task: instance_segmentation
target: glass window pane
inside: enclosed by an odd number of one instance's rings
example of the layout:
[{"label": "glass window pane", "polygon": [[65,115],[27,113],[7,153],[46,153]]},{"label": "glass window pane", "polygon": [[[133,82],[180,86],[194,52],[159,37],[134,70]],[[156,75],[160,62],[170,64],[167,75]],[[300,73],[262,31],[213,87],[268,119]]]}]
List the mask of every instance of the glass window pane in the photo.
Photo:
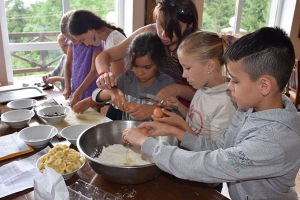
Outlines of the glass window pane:
[{"label": "glass window pane", "polygon": [[[236,0],[230,0],[226,1],[218,0],[204,0],[203,19],[203,29],[206,30],[217,32],[217,33],[232,34],[233,30],[234,22],[235,6]],[[242,13],[239,36],[252,32],[262,27],[268,26],[268,22],[270,17],[271,6],[272,0],[243,0],[244,2],[242,9]]]},{"label": "glass window pane", "polygon": [[268,20],[269,20],[271,4],[272,0],[245,0],[244,3],[243,10],[242,8],[241,28],[247,30],[248,34],[258,29],[263,27],[268,26]]},{"label": "glass window pane", "polygon": [[236,0],[226,0],[228,1],[220,0],[205,0],[204,2],[203,15],[203,24],[202,29],[219,33],[221,32],[221,29],[230,27],[229,20],[234,16],[235,10],[235,4]]},{"label": "glass window pane", "polygon": [[[115,14],[115,0],[70,0],[70,6],[71,10],[78,9],[86,9],[91,11],[99,15],[102,19],[108,21],[106,22],[112,23],[116,23],[115,19],[116,20],[117,18],[113,19],[111,18],[107,19],[107,16],[111,16],[110,14],[108,15],[106,14],[110,13]],[[112,22],[112,20],[114,21],[115,22]]]},{"label": "glass window pane", "polygon": [[62,53],[60,50],[44,50],[42,51],[23,51],[15,52],[11,54],[12,66],[13,66],[14,74],[21,74],[26,75],[27,73],[24,74],[24,69],[28,69],[28,74],[31,74],[35,72],[42,71],[50,71],[57,65]]},{"label": "glass window pane", "polygon": [[[49,36],[45,38],[40,36],[40,33],[51,32],[58,33],[60,28],[59,25],[62,14],[62,0],[4,0],[5,4],[7,23],[10,43],[40,42],[56,41],[56,37]],[[27,35],[23,33],[32,33]]]}]

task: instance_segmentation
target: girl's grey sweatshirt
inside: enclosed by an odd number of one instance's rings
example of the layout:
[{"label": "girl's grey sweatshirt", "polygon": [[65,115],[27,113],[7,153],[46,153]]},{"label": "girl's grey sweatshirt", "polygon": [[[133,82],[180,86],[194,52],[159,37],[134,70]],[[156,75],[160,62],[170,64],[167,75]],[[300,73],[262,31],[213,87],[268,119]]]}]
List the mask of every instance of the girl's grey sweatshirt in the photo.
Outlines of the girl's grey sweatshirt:
[{"label": "girl's grey sweatshirt", "polygon": [[300,115],[294,105],[289,98],[283,95],[283,99],[284,109],[273,109],[256,112],[252,109],[244,110],[237,110],[227,131],[216,141],[209,140],[202,136],[196,136],[186,133],[180,146],[190,149],[191,151],[184,150],[166,143],[162,143],[150,137],[142,144],[142,153],[153,158],[157,166],[163,170],[180,178],[190,180],[208,183],[214,183],[227,182],[230,196],[234,200],[241,200],[245,199],[250,200],[258,199],[283,200],[297,199],[297,195],[294,188],[295,184],[295,178],[298,172],[300,164]]}]

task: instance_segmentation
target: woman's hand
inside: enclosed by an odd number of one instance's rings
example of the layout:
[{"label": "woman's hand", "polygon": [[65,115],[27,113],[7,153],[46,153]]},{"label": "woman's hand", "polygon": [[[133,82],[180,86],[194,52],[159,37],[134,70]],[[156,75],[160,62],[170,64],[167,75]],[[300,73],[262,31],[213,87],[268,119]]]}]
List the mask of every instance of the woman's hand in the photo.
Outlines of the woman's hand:
[{"label": "woman's hand", "polygon": [[125,130],[124,131],[122,135],[122,139],[124,143],[129,143],[135,147],[140,148],[144,142],[144,141],[149,137],[145,135],[136,127],[132,127]]},{"label": "woman's hand", "polygon": [[172,97],[168,97],[162,102],[164,103],[158,102],[157,105],[169,110],[172,110],[172,107],[176,107],[178,110],[178,108],[180,104],[179,100],[175,97],[174,97],[170,96]]},{"label": "woman's hand", "polygon": [[167,100],[167,98],[173,96],[171,97],[175,97],[179,95],[177,94],[176,85],[178,84],[171,84],[173,85],[169,85],[160,90],[155,96],[156,96],[160,99],[163,100]]},{"label": "woman's hand", "polygon": [[117,85],[117,82],[115,77],[113,73],[111,72],[107,72],[109,73],[105,73],[100,76],[99,77],[96,81],[97,86],[102,89],[111,89],[112,87]]}]

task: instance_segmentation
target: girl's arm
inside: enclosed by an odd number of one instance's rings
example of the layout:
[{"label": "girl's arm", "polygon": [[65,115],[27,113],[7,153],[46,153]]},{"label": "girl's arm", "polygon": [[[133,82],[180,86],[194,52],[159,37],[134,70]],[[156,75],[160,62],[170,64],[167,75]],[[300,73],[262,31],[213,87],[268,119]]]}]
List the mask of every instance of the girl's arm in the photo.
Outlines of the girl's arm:
[{"label": "girl's arm", "polygon": [[[111,62],[117,61],[124,58],[127,54],[127,49],[134,38],[137,35],[143,32],[148,32],[152,31],[152,24],[148,25],[140,28],[134,32],[127,38],[117,45],[114,46],[104,51],[96,57],[95,63],[98,74],[105,71],[109,71],[109,67]],[[110,86],[115,86],[114,80],[118,76],[114,75],[111,77],[105,76],[100,76],[97,81],[98,88],[99,87],[105,89],[110,89],[111,87]],[[105,84],[105,83],[109,86],[108,88]]]},{"label": "girl's arm", "polygon": [[67,54],[67,58],[64,70],[64,74],[65,88],[63,94],[66,100],[67,99],[68,99],[71,93],[71,81],[72,67],[72,63],[73,57],[72,52],[72,48],[73,47],[69,46]]},{"label": "girl's arm", "polygon": [[178,84],[175,84],[167,86],[159,91],[156,95],[159,98],[163,100],[164,100],[171,96],[176,96],[180,97],[189,101],[191,101],[196,91],[195,89],[190,86],[186,85]]},{"label": "girl's arm", "polygon": [[75,104],[81,100],[82,93],[84,92],[93,81],[94,80],[97,73],[95,66],[95,59],[98,54],[102,52],[102,50],[98,50],[93,53],[92,59],[92,63],[90,71],[78,88],[76,90],[74,93],[71,101],[70,104],[71,107],[75,105]]}]

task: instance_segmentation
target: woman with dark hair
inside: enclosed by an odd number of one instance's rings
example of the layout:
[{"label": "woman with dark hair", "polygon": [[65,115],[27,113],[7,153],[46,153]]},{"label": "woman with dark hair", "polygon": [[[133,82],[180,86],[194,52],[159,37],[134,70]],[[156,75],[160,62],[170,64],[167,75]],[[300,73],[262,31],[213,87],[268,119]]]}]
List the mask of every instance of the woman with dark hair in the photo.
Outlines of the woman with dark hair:
[{"label": "woman with dark hair", "polygon": [[[87,46],[99,46],[104,41],[104,50],[108,49],[118,44],[123,41],[126,37],[124,31],[120,28],[118,28],[109,24],[105,21],[101,19],[101,17],[91,11],[87,10],[76,10],[70,16],[68,20],[68,30],[71,36],[78,42],[83,43]],[[118,60],[110,63],[111,67],[110,66],[110,71],[117,76],[123,72],[125,68],[123,58]],[[73,110],[77,113],[82,113],[91,106],[90,102],[92,101],[88,98],[87,98],[74,105]]]},{"label": "woman with dark hair", "polygon": [[[182,76],[183,69],[178,60],[176,52],[178,46],[185,37],[198,30],[198,13],[195,4],[190,0],[159,0],[154,10],[153,15],[155,23],[153,24],[147,25],[137,30],[125,40],[118,45],[99,54],[96,58],[95,62],[96,68],[100,76],[97,81],[98,88],[109,89],[117,84],[116,81],[115,75],[109,71],[109,62],[123,58],[126,54],[126,50],[135,36],[143,32],[152,32],[158,35],[164,45],[164,48],[167,53],[166,60],[164,66],[163,72],[172,77],[177,84],[165,87],[155,95],[163,100],[170,96],[177,96],[184,105],[188,106],[190,101],[194,95],[195,91],[192,87],[188,86],[188,82]],[[124,104],[125,108],[128,105]]]}]

